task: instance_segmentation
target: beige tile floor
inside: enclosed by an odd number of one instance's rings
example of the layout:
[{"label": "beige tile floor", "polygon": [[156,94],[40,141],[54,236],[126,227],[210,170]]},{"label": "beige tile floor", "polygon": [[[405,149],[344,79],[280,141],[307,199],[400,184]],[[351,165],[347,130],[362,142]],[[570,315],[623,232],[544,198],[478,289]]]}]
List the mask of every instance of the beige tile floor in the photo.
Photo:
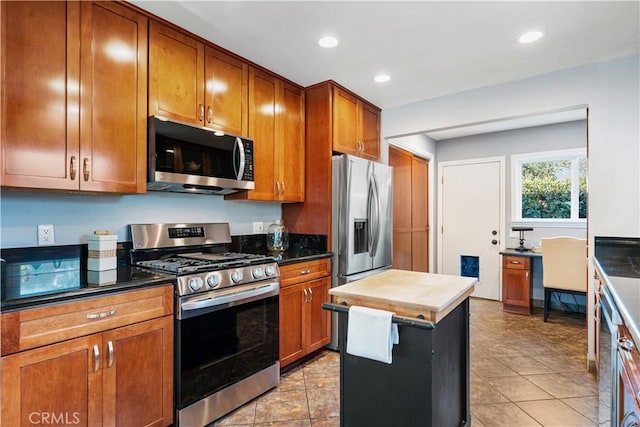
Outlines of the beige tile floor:
[{"label": "beige tile floor", "polygon": [[[587,337],[584,316],[552,312],[546,325],[542,320],[541,309],[536,309],[531,317],[502,313],[502,303],[478,299],[471,299],[471,400],[472,426],[557,426],[561,427],[580,426],[595,426],[597,419],[597,385],[595,375],[586,372]],[[213,424],[217,426],[339,427],[339,353],[325,351],[313,359],[283,375],[280,385],[275,389],[261,396]]]}]

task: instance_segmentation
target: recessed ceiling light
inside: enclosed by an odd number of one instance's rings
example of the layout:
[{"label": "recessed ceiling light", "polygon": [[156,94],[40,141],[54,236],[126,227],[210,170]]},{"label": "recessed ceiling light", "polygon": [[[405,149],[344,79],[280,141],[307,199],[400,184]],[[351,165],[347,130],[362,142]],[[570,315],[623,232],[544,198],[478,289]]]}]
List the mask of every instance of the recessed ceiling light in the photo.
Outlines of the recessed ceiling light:
[{"label": "recessed ceiling light", "polygon": [[326,48],[330,48],[334,47],[338,45],[338,40],[336,37],[330,36],[325,36],[321,38],[320,38],[318,42],[319,45]]},{"label": "recessed ceiling light", "polygon": [[525,33],[519,37],[518,41],[521,43],[525,44],[534,42],[538,40],[544,36],[544,33],[540,31],[533,31]]},{"label": "recessed ceiling light", "polygon": [[374,77],[374,81],[380,83],[386,82],[390,80],[390,76],[386,74],[379,74]]}]

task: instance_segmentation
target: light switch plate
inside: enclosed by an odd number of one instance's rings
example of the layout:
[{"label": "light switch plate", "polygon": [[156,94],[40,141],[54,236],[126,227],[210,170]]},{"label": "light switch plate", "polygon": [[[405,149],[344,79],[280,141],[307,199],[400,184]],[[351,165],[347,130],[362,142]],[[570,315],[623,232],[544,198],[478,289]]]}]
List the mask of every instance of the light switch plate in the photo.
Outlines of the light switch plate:
[{"label": "light switch plate", "polygon": [[253,232],[256,233],[263,233],[264,231],[264,223],[262,222],[253,222]]}]

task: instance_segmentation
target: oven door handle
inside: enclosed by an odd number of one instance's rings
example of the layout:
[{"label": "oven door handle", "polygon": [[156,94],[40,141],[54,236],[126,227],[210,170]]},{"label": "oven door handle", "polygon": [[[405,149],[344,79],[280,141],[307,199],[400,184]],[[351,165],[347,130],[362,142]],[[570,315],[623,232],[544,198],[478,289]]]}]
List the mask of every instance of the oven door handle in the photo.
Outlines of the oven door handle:
[{"label": "oven door handle", "polygon": [[211,297],[212,296],[191,301],[184,302],[179,305],[182,312],[222,306],[230,306],[252,301],[261,298],[277,295],[279,292],[279,282],[269,282],[271,283],[248,289],[239,290],[239,291]]}]

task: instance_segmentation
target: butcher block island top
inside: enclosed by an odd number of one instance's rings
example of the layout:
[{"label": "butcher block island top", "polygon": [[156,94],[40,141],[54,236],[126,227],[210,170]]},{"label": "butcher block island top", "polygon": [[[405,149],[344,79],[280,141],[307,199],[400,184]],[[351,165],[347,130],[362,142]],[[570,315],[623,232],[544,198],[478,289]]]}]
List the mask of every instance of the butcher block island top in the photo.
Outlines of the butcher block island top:
[{"label": "butcher block island top", "polygon": [[334,303],[362,306],[395,312],[397,316],[413,318],[423,316],[425,320],[429,320],[437,323],[469,296],[472,292],[477,278],[399,270],[392,269],[374,276],[333,288],[329,292],[333,297]]}]

